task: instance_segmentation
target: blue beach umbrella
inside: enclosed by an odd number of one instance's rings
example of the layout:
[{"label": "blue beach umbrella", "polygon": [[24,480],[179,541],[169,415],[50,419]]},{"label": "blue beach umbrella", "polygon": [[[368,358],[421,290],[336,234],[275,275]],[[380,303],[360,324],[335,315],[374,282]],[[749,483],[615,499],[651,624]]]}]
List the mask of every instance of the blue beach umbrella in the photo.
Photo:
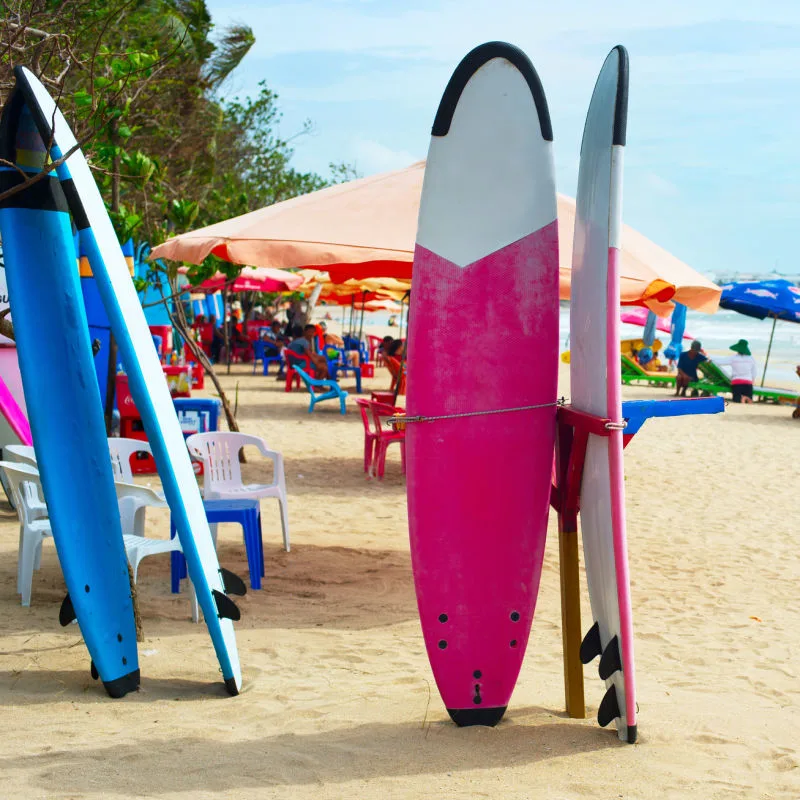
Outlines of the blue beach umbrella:
[{"label": "blue beach umbrella", "polygon": [[800,323],[800,288],[788,280],[777,279],[772,280],[732,283],[723,286],[720,301],[720,307],[732,310],[747,316],[759,319],[772,318],[773,322],[761,385],[763,387],[776,324],[779,319],[793,322]]}]

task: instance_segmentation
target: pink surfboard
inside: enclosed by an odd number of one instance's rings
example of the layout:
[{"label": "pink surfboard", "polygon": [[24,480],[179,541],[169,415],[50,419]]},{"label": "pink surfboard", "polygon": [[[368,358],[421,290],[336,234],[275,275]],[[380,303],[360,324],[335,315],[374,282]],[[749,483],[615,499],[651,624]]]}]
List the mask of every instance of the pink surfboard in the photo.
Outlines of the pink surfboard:
[{"label": "pink surfboard", "polygon": [[556,411],[558,335],[558,250],[551,124],[544,93],[536,72],[525,54],[509,44],[494,42],[475,48],[457,67],[445,91],[434,122],[423,187],[413,272],[408,342],[407,447],[409,521],[412,563],[422,628],[435,680],[448,712],[457,725],[494,725],[502,718],[515,685],[528,640],[540,579],[548,516]]},{"label": "pink surfboard", "polygon": [[[623,157],[627,123],[628,56],[620,45],[610,52],[598,77],[586,119],[582,142],[576,208],[571,290],[571,400],[573,408],[622,423],[619,319],[619,255],[621,246]],[[606,437],[591,436],[587,445],[580,499],[580,514],[587,582],[594,621],[581,646],[581,657],[585,664],[600,655],[599,674],[607,687],[598,711],[598,722],[604,726],[615,720],[620,740],[635,742],[637,734],[632,617],[626,535],[623,460],[623,432],[620,427]]]},{"label": "pink surfboard", "polygon": [[31,429],[27,418],[14,397],[4,380],[0,376],[0,412],[8,424],[12,431],[18,438],[20,443],[27,446],[32,446]]}]

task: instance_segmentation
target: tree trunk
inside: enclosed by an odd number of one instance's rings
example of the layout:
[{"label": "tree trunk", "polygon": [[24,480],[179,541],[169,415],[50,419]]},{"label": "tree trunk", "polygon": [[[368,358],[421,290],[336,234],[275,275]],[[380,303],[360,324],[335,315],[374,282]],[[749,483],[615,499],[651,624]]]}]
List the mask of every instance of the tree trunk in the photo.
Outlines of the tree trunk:
[{"label": "tree trunk", "polygon": [[113,417],[114,401],[116,386],[116,370],[118,347],[114,336],[111,332],[109,335],[109,350],[107,358],[107,371],[106,400],[104,412],[104,416],[107,436],[111,436]]},{"label": "tree trunk", "polygon": [[[116,384],[117,344],[114,335],[110,331],[109,338],[109,351],[107,355],[107,378],[104,415],[107,436],[111,435]],[[119,213],[120,207],[121,185],[121,155],[118,151],[113,158],[111,180],[111,205],[110,210],[115,213]],[[110,124],[112,145],[119,145],[118,128],[118,122],[115,118]]]},{"label": "tree trunk", "polygon": [[[174,305],[175,311],[170,309],[168,300],[164,299],[165,307],[172,323],[186,343],[198,362],[202,365],[207,375],[212,382],[219,395],[229,430],[239,432],[238,424],[232,411],[226,395],[220,384],[212,364],[200,345],[194,339],[179,296],[177,287],[170,282],[170,293],[179,297]],[[163,289],[160,289],[163,298]]]}]

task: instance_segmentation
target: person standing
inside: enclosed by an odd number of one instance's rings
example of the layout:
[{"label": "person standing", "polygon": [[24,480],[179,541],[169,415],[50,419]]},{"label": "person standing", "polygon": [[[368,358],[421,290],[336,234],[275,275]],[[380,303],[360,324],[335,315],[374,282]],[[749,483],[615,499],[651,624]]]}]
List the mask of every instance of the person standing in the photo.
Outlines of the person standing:
[{"label": "person standing", "polygon": [[678,359],[675,396],[685,397],[689,384],[698,381],[697,366],[708,359],[702,352],[702,346],[700,341],[694,340],[691,344],[689,350],[682,353]]},{"label": "person standing", "polygon": [[753,387],[756,377],[756,363],[750,351],[748,341],[741,339],[729,348],[736,355],[713,359],[718,366],[730,366],[732,375],[731,381],[732,385],[733,402],[740,403],[751,403],[753,396]]}]

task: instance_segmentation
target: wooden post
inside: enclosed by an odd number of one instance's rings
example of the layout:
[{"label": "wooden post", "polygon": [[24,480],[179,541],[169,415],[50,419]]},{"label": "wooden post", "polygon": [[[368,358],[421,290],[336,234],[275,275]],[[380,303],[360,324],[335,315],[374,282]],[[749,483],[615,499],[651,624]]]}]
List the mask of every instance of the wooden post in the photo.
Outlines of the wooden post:
[{"label": "wooden post", "polygon": [[[587,439],[586,434],[575,436],[572,426],[560,420],[557,426],[556,461],[559,502],[558,507],[560,576],[562,616],[562,637],[566,711],[571,718],[586,718],[583,679],[583,667],[579,653],[582,638],[579,581],[579,551],[578,547],[577,502]],[[577,479],[578,487],[573,485]]]}]

